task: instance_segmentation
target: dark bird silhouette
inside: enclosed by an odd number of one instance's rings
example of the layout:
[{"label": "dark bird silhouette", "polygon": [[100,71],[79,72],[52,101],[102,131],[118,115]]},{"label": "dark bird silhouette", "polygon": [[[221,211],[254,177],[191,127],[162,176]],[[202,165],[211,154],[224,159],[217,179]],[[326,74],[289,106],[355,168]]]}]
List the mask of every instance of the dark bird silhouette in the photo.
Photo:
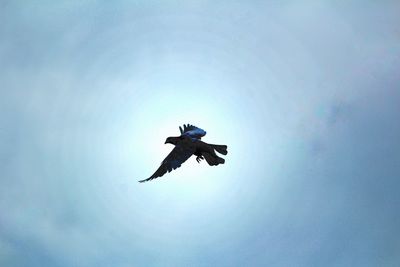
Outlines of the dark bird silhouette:
[{"label": "dark bird silhouette", "polygon": [[196,159],[199,164],[201,160],[205,159],[210,166],[215,166],[220,164],[224,164],[225,160],[217,155],[215,151],[226,156],[227,152],[227,145],[221,145],[209,144],[201,141],[201,138],[206,135],[205,131],[193,125],[188,124],[183,126],[183,129],[179,127],[181,135],[177,137],[168,137],[165,142],[165,144],[169,143],[175,146],[173,150],[169,154],[162,162],[160,166],[154,174],[148,178],[138,182],[146,182],[162,176],[166,173],[180,167],[182,163],[183,163],[193,155],[197,156]]}]

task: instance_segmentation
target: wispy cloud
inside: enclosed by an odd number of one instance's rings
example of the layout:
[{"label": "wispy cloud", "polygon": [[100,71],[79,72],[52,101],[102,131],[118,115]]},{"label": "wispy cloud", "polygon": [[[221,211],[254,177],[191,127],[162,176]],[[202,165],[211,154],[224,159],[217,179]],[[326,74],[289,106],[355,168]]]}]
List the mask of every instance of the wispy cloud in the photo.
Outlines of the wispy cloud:
[{"label": "wispy cloud", "polygon": [[[399,264],[397,233],[399,200],[398,193],[400,126],[397,122],[400,102],[398,72],[400,50],[398,4],[394,1],[360,3],[356,1],[345,3],[312,3],[308,1],[280,3],[213,3],[206,1],[195,3],[146,1],[107,3],[88,1],[38,4],[6,0],[0,9],[0,172],[0,265],[17,266],[325,266],[335,265],[376,266],[395,266]],[[150,175],[171,148],[162,144],[166,136],[179,134],[178,126],[183,123],[192,123],[206,129],[206,141],[226,143],[229,147],[226,164],[220,168],[212,168],[190,160],[178,170],[150,184],[140,185],[136,181]]]}]

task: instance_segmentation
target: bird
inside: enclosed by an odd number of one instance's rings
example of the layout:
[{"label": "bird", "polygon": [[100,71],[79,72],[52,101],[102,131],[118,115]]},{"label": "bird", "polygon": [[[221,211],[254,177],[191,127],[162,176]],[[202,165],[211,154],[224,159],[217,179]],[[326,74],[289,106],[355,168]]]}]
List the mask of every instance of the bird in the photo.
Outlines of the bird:
[{"label": "bird", "polygon": [[225,163],[225,159],[220,157],[215,153],[217,152],[223,155],[227,155],[227,145],[219,145],[211,144],[201,141],[201,138],[206,135],[206,131],[191,124],[184,124],[182,129],[180,125],[179,128],[181,135],[174,137],[168,137],[164,144],[171,144],[175,146],[165,159],[161,163],[158,169],[149,178],[138,181],[141,183],[146,182],[161,177],[168,172],[168,173],[178,168],[194,154],[198,163],[205,159],[206,162],[211,166],[215,166]]}]

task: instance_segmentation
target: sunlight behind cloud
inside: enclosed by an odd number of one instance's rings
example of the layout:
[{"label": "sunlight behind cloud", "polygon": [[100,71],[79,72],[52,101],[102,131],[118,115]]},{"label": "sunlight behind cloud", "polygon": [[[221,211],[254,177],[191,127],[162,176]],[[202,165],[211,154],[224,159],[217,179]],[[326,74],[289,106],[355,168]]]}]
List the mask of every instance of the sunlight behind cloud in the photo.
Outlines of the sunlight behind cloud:
[{"label": "sunlight behind cloud", "polygon": [[[8,0],[0,7],[0,83],[0,226],[0,266],[68,266],[87,267],[117,266],[399,266],[398,243],[398,228],[399,126],[398,56],[400,52],[398,30],[400,9],[396,1],[347,1],[333,2],[288,1],[274,2],[250,1],[189,3],[185,1],[110,1],[71,1],[36,4]],[[193,156],[179,168],[155,180],[142,184],[137,182],[153,174],[174,146],[164,143],[167,137],[179,135],[179,125],[194,124],[208,132],[202,141],[229,146],[225,164],[213,167],[202,161],[199,165]]]}]

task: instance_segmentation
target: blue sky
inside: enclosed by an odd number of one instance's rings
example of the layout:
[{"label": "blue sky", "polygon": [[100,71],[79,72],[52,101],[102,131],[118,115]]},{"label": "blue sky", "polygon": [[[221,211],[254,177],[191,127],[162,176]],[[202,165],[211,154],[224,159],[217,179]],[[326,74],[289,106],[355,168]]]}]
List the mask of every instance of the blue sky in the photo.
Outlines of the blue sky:
[{"label": "blue sky", "polygon": [[[400,4],[393,1],[181,1],[0,1],[0,266],[115,266],[119,267],[156,266],[400,266],[400,194],[400,122]],[[190,158],[180,169],[150,183],[140,184],[136,181],[149,177],[172,148],[164,144],[165,138],[179,133],[178,126],[184,123],[195,124],[207,131],[205,142],[229,145],[225,164],[214,168]]]}]

